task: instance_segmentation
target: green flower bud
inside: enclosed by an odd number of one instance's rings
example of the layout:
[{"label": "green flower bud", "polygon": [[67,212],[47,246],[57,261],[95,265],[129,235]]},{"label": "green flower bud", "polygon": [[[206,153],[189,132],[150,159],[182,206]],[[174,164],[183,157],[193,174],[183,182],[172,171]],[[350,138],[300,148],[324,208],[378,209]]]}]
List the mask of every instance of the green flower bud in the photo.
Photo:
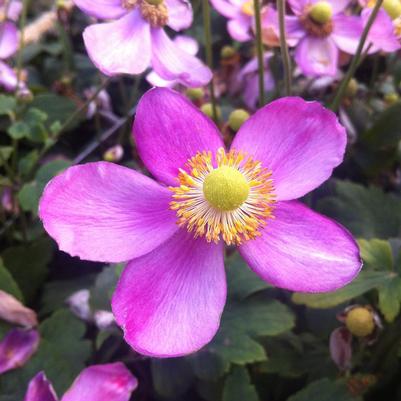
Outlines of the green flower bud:
[{"label": "green flower bud", "polygon": [[352,78],[349,82],[347,86],[345,94],[349,97],[353,97],[357,94],[358,88],[358,83],[356,79],[354,78]]},{"label": "green flower bud", "polygon": [[373,314],[370,310],[364,307],[355,307],[348,312],[345,322],[346,326],[350,332],[354,335],[358,337],[365,337],[373,333],[375,328],[375,324]]},{"label": "green flower bud", "polygon": [[[201,106],[201,110],[204,114],[213,119],[213,107],[211,103],[206,103]],[[218,106],[216,106],[216,112],[218,121],[219,120],[221,119],[221,108]]]},{"label": "green flower bud", "polygon": [[229,115],[228,122],[229,127],[235,132],[237,132],[245,121],[250,117],[249,113],[246,110],[242,109],[236,109]]},{"label": "green flower bud", "polygon": [[194,101],[201,100],[204,96],[204,92],[203,88],[188,88],[186,91],[186,95],[190,100]]},{"label": "green flower bud", "polygon": [[224,46],[221,50],[220,55],[222,59],[227,59],[235,56],[237,52],[236,51],[233,47],[229,46]]}]

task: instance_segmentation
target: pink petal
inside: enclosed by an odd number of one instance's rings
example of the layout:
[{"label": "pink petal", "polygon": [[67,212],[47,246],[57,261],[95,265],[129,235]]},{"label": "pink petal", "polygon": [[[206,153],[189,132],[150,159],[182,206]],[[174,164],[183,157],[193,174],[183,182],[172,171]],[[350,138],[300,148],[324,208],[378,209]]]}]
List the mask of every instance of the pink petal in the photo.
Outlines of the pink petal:
[{"label": "pink petal", "polygon": [[105,19],[116,19],[121,17],[127,13],[127,9],[122,7],[122,0],[73,0],[76,6],[78,7],[85,13],[96,18]]},{"label": "pink petal", "polygon": [[48,380],[43,372],[39,372],[29,383],[28,389],[24,399],[24,401],[57,401],[58,398],[51,384]]},{"label": "pink petal", "polygon": [[250,33],[252,21],[252,17],[245,15],[241,14],[235,18],[228,21],[227,28],[229,33],[232,38],[240,42],[244,42],[252,39],[252,35]]},{"label": "pink petal", "polygon": [[86,48],[89,56],[98,69],[102,71],[105,75],[128,74],[140,74],[150,65],[151,55],[151,48],[150,29],[149,25],[142,17],[139,10],[135,9],[117,21],[92,25],[85,29],[83,36]]},{"label": "pink petal", "polygon": [[[397,51],[401,47],[398,39],[395,33],[393,22],[389,16],[385,11],[381,9],[377,15],[375,20],[369,32],[368,38],[368,42],[371,46],[368,53],[373,53],[378,51],[391,52]],[[362,17],[363,23],[365,26],[367,22],[372,11],[371,9],[366,9],[362,11]]]},{"label": "pink petal", "polygon": [[246,152],[257,160],[261,161],[263,166],[271,170],[277,200],[289,200],[299,198],[312,190],[329,178],[334,168],[342,162],[347,139],[345,130],[339,123],[335,114],[324,108],[318,102],[307,102],[300,98],[290,97],[277,100],[262,108],[249,119],[240,129],[233,141],[232,148]]},{"label": "pink petal", "polygon": [[185,35],[177,35],[173,40],[174,43],[181,49],[191,55],[195,55],[198,53],[199,49],[199,45],[197,41],[193,38]]},{"label": "pink petal", "polygon": [[128,401],[132,393],[138,386],[138,381],[125,366],[122,362],[99,365],[93,365],[83,370],[75,380],[71,387],[62,397],[61,401],[98,401],[102,400],[106,401]]},{"label": "pink petal", "polygon": [[22,2],[19,0],[10,0],[8,5],[7,14],[7,18],[13,21],[17,21],[22,10]]},{"label": "pink petal", "polygon": [[173,42],[161,28],[152,28],[151,32],[152,40],[152,66],[157,73],[163,78],[167,80],[176,80],[185,86],[192,87],[198,87],[206,85],[212,79],[212,74],[209,68],[205,65],[197,58],[183,50]]},{"label": "pink petal", "polygon": [[143,257],[131,261],[123,272],[112,301],[112,308],[118,324],[123,328],[126,341],[139,353],[159,357],[173,357],[185,355],[197,351],[211,340],[218,329],[226,297],[226,285],[223,255],[223,244],[208,243],[202,238],[195,239],[184,229],[180,229],[173,237],[154,251]]},{"label": "pink petal", "polygon": [[40,201],[39,213],[46,230],[57,242],[61,250],[80,258],[94,261],[117,262],[125,261],[145,254],[157,247],[173,234],[177,230],[175,213],[169,209],[171,194],[169,190],[159,185],[151,179],[128,168],[106,162],[96,162],[72,167],[51,180],[47,185]]},{"label": "pink petal", "polygon": [[[333,10],[333,14],[337,14],[343,11],[350,5],[351,1],[352,0],[327,0],[331,5]],[[320,0],[315,0],[312,2],[316,2]]]},{"label": "pink petal", "polygon": [[305,36],[300,42],[297,47],[295,57],[297,63],[305,76],[317,76],[329,75],[333,76],[337,73],[338,57],[338,50],[334,41],[330,38],[318,38],[309,36]]},{"label": "pink petal", "polygon": [[0,319],[8,322],[26,327],[35,327],[38,323],[36,313],[32,310],[26,307],[19,301],[11,295],[5,292],[0,290]]},{"label": "pink petal", "polygon": [[11,56],[15,53],[18,48],[19,42],[18,36],[18,32],[16,26],[11,22],[3,22],[0,26],[0,34],[1,32],[0,41],[0,59],[5,59]]},{"label": "pink petal", "polygon": [[337,366],[341,370],[346,370],[351,368],[352,364],[351,362],[352,358],[352,335],[346,327],[341,327],[336,329],[331,333],[330,338],[330,354],[332,359]]},{"label": "pink petal", "polygon": [[0,85],[4,87],[7,91],[13,91],[16,89],[18,81],[17,76],[15,71],[5,63],[1,61],[0,62]]},{"label": "pink petal", "polygon": [[240,6],[235,5],[231,2],[226,0],[210,0],[210,1],[212,5],[219,13],[225,17],[230,19],[235,18],[240,14],[241,10]]},{"label": "pink petal", "polygon": [[245,242],[239,249],[241,254],[253,270],[264,279],[275,286],[295,291],[308,292],[326,292],[335,290],[351,282],[359,272],[362,265],[357,244],[350,234],[342,227],[335,222],[311,210],[299,202],[294,201],[290,202],[279,202],[274,212],[275,219],[269,221],[261,236],[254,240]]},{"label": "pink petal", "polygon": [[155,71],[151,71],[150,73],[146,75],[146,79],[149,84],[154,87],[159,87],[172,88],[177,85],[178,85],[178,81],[174,80],[166,80],[160,77]]},{"label": "pink petal", "polygon": [[36,351],[39,345],[40,338],[38,332],[35,330],[12,329],[0,343],[0,374],[23,366],[31,357]]},{"label": "pink petal", "polygon": [[139,154],[142,160],[151,173],[159,180],[169,185],[177,185],[178,169],[184,167],[185,163],[199,151],[205,150],[215,152],[224,145],[217,128],[213,122],[181,94],[170,89],[162,88],[149,90],[138,103],[133,129],[133,133]]},{"label": "pink petal", "polygon": [[362,34],[363,28],[362,21],[360,17],[354,16],[348,16],[340,14],[333,18],[334,29],[331,36],[333,40],[340,49],[345,52],[351,54],[355,54]]},{"label": "pink petal", "polygon": [[165,0],[165,3],[168,9],[168,26],[177,31],[179,31],[190,27],[192,23],[193,19],[193,14],[192,7],[190,2],[186,0]]},{"label": "pink petal", "polygon": [[290,7],[294,14],[299,15],[303,14],[303,13],[305,9],[308,4],[313,2],[314,1],[304,0],[288,0],[288,3]]}]

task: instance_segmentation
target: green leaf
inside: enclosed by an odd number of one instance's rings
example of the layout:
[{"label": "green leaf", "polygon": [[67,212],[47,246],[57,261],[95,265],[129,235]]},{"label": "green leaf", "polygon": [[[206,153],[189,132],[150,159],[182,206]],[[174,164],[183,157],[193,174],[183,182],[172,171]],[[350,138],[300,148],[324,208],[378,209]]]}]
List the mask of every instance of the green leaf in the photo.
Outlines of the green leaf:
[{"label": "green leaf", "polygon": [[401,278],[397,276],[381,287],[379,289],[379,308],[385,318],[386,322],[393,322],[395,318],[396,318],[400,311],[401,297]]},{"label": "green leaf", "polygon": [[348,391],[346,386],[344,382],[340,381],[332,381],[326,378],[319,380],[312,383],[300,391],[288,398],[287,401],[356,401],[357,399],[352,396]]},{"label": "green leaf", "polygon": [[0,149],[0,166],[2,166],[5,160],[6,162],[10,157],[13,151],[13,148],[10,146],[1,146]]},{"label": "green leaf", "polygon": [[233,368],[232,372],[230,373],[225,382],[223,393],[223,401],[258,401],[259,398],[254,385],[251,384],[251,380],[248,372],[246,368],[238,366]]},{"label": "green leaf", "polygon": [[254,362],[258,362],[266,360],[266,355],[264,349],[256,340],[258,337],[269,336],[274,336],[291,330],[294,325],[294,317],[291,311],[284,305],[277,301],[267,301],[263,299],[261,300],[250,300],[240,303],[233,303],[227,307],[223,315],[221,326],[219,331],[214,339],[208,347],[209,350],[218,354],[227,363],[235,363],[241,365]]},{"label": "green leaf", "polygon": [[345,226],[356,236],[366,238],[383,238],[398,237],[400,233],[401,221],[401,200],[394,195],[385,193],[381,189],[374,187],[367,187],[349,182],[334,180],[335,194],[331,196],[321,199],[318,203],[318,208],[320,212],[333,218]]},{"label": "green leaf", "polygon": [[227,371],[229,366],[227,364],[220,356],[207,350],[201,350],[192,356],[188,357],[189,362],[191,363],[194,374],[201,380],[213,381],[222,376]]},{"label": "green leaf", "polygon": [[271,288],[271,285],[264,281],[254,273],[240,256],[238,252],[237,252],[226,260],[227,272],[227,279],[228,283],[227,286],[231,297],[239,299],[239,300],[244,299],[250,295],[267,288]]},{"label": "green leaf", "polygon": [[5,267],[3,263],[2,259],[0,259],[0,290],[4,291],[12,295],[21,301],[23,301],[23,297],[21,291],[18,286],[18,285],[12,276],[9,272]]},{"label": "green leaf", "polygon": [[23,185],[19,191],[17,196],[20,205],[23,211],[29,211],[35,214],[37,213],[38,205],[41,194],[41,190],[36,182],[31,182]]},{"label": "green leaf", "polygon": [[366,240],[361,238],[358,242],[360,247],[361,255],[364,262],[364,266],[370,268],[377,270],[393,270],[393,262],[392,249],[390,244],[388,241],[377,239]]},{"label": "green leaf", "polygon": [[17,104],[16,100],[13,96],[0,95],[0,115],[9,115],[13,114]]},{"label": "green leaf", "polygon": [[48,238],[42,238],[28,245],[24,245],[12,247],[5,250],[2,255],[3,260],[6,267],[10,272],[19,286],[28,304],[32,301],[47,275],[48,271],[47,265],[52,258],[53,248],[53,242]]},{"label": "green leaf", "polygon": [[375,289],[391,281],[394,276],[394,273],[369,271],[362,271],[355,280],[343,288],[333,292],[318,294],[294,293],[292,297],[293,302],[297,304],[305,305],[312,308],[329,308],[334,307],[357,297],[373,289]]},{"label": "green leaf", "polygon": [[30,127],[25,123],[21,121],[18,121],[14,123],[8,128],[8,134],[14,139],[20,139],[29,137],[30,131]]}]

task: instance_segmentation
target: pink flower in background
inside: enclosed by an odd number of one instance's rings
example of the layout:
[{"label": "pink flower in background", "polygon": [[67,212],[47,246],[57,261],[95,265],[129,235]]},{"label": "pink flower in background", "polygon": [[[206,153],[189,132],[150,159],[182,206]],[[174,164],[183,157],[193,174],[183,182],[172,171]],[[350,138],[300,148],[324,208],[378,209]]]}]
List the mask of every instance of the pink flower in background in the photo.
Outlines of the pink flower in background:
[{"label": "pink flower in background", "polygon": [[[336,75],[339,57],[339,51],[351,54],[355,54],[363,28],[361,17],[343,14],[345,9],[349,4],[351,0],[289,0],[290,7],[295,15],[286,17],[288,44],[292,46],[296,45],[295,59],[303,74],[309,76]],[[264,29],[273,29],[278,35],[278,18],[264,18]]]},{"label": "pink flower in background", "polygon": [[254,9],[253,0],[210,0],[213,6],[220,14],[229,19],[227,25],[227,29],[232,38],[240,42],[250,41],[253,37],[251,32],[254,18]]},{"label": "pink flower in background", "polygon": [[[258,68],[258,62],[256,57],[245,64],[245,65],[235,77],[234,89],[231,90],[235,93],[241,93],[244,101],[246,105],[250,110],[254,110],[257,106],[259,93]],[[266,93],[274,88],[275,84],[269,68],[269,61],[272,56],[272,52],[266,52],[264,55],[265,74],[264,75],[264,85]]]},{"label": "pink flower in background", "polygon": [[[194,56],[199,52],[199,46],[196,40],[190,37],[183,35],[178,35],[173,40],[174,44],[182,50],[191,55]],[[150,85],[157,87],[168,87],[172,88],[178,84],[179,84],[179,80],[166,80],[161,77],[156,71],[151,71],[146,77],[146,79]]]},{"label": "pink flower in background", "polygon": [[211,72],[199,59],[184,51],[171,40],[164,31],[164,27],[168,26],[176,31],[189,27],[192,21],[192,9],[190,3],[186,0],[74,0],[75,4],[87,14],[100,19],[116,19],[116,21],[92,25],[84,30],[83,36],[86,48],[93,63],[106,75],[127,74],[139,74],[143,72],[150,66],[165,80],[176,80],[185,86],[194,87],[202,86],[208,83],[212,76]]},{"label": "pink flower in background", "polygon": [[161,357],[181,356],[198,350],[212,339],[218,329],[226,298],[226,282],[224,266],[224,243],[238,246],[239,251],[252,269],[265,280],[279,287],[303,292],[318,292],[334,290],[350,282],[358,273],[361,267],[358,247],[350,234],[335,222],[314,212],[296,200],[315,188],[330,177],[334,168],[342,162],[346,144],[346,133],[334,114],[315,102],[307,102],[299,98],[283,98],[265,106],[244,123],[235,138],[230,151],[226,151],[221,136],[213,122],[181,95],[169,89],[157,88],[145,93],[138,105],[133,131],[138,152],[145,165],[158,182],[131,169],[105,162],[100,162],[71,167],[48,183],[40,202],[39,214],[47,231],[57,242],[61,250],[84,259],[109,262],[129,261],[121,276],[112,300],[112,308],[117,322],[124,331],[126,341],[139,353]]},{"label": "pink flower in background", "polygon": [[36,351],[39,345],[40,337],[39,339],[39,334],[36,330],[12,329],[6,335],[0,343],[0,374],[23,366],[32,356]]},{"label": "pink flower in background", "polygon": [[36,326],[38,323],[36,313],[32,310],[26,307],[18,300],[13,296],[1,290],[0,291],[0,319],[7,321],[7,322],[23,326],[28,328]]},{"label": "pink flower in background", "polygon": [[[138,381],[121,362],[101,365],[93,365],[83,370],[61,399],[61,401],[98,401],[102,400],[113,401],[128,401],[132,393],[138,386]],[[58,398],[51,384],[48,380],[43,372],[40,372],[30,381],[24,401],[58,401]]]}]

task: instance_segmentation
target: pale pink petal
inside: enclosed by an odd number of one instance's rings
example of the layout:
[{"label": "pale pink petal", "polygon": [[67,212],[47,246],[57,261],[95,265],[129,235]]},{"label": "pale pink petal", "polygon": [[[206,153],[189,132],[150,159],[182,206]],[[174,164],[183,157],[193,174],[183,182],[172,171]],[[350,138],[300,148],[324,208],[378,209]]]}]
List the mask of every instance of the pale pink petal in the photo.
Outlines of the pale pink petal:
[{"label": "pale pink petal", "polygon": [[308,4],[310,4],[314,1],[312,0],[288,0],[288,3],[290,7],[294,14],[299,15],[303,14]]},{"label": "pale pink petal", "polygon": [[165,0],[166,5],[168,9],[168,26],[177,31],[179,31],[190,27],[192,23],[193,18],[193,14],[192,7],[190,2],[186,0]]},{"label": "pale pink petal", "polygon": [[304,195],[318,186],[330,177],[334,168],[342,162],[347,139],[345,130],[339,123],[335,114],[324,108],[317,102],[307,102],[300,98],[288,97],[274,101],[262,108],[243,124],[233,141],[232,148],[246,152],[255,159],[261,161],[263,166],[271,170],[276,195],[278,200],[288,200],[295,199]]},{"label": "pale pink petal", "polygon": [[202,238],[194,239],[192,234],[181,228],[172,238],[148,255],[131,261],[123,272],[112,300],[112,308],[118,324],[123,328],[125,340],[137,351],[142,354],[160,357],[174,357],[188,354],[197,351],[212,339],[218,329],[226,297],[226,284],[223,255],[223,244],[208,243]]},{"label": "pale pink petal", "polygon": [[329,343],[330,353],[331,358],[340,370],[346,370],[351,368],[352,364],[352,335],[347,328],[343,326],[334,330],[331,334]]},{"label": "pale pink petal", "polygon": [[150,65],[151,57],[151,45],[150,28],[148,22],[143,19],[138,9],[134,10],[117,21],[92,25],[85,29],[83,36],[86,48],[89,56],[98,69],[106,75],[127,74],[140,74]]},{"label": "pale pink petal", "polygon": [[301,292],[324,292],[333,291],[344,286],[354,279],[359,272],[362,265],[357,244],[350,234],[345,229],[335,222],[313,211],[297,201],[279,202],[274,211],[274,219],[268,220],[267,225],[262,232],[262,236],[246,242],[239,247],[240,252],[251,268],[266,281],[278,287]]},{"label": "pale pink petal", "polygon": [[363,26],[361,18],[356,16],[348,16],[340,14],[333,18],[334,29],[331,37],[339,48],[343,51],[350,54],[355,54],[363,31]]},{"label": "pale pink petal", "polygon": [[36,351],[39,345],[40,338],[39,337],[39,333],[35,330],[12,329],[0,343],[0,374],[23,366],[31,357]]},{"label": "pale pink petal", "polygon": [[199,49],[199,45],[197,41],[193,38],[185,35],[177,35],[173,40],[174,43],[181,49],[189,54],[194,55],[198,53]]},{"label": "pale pink petal", "polygon": [[50,181],[46,187],[40,201],[39,214],[49,235],[56,240],[60,249],[74,256],[93,261],[122,262],[147,253],[162,243],[176,231],[175,213],[169,209],[171,194],[169,190],[161,186],[149,178],[131,169],[107,162],[99,162],[71,167]]},{"label": "pale pink petal", "polygon": [[38,323],[37,319],[36,314],[33,310],[26,307],[19,301],[11,295],[1,290],[0,291],[0,319],[15,324],[23,326],[28,328],[36,326]]},{"label": "pale pink petal", "polygon": [[151,173],[159,180],[169,185],[178,185],[177,176],[180,168],[184,167],[187,161],[197,153],[205,150],[215,152],[224,145],[216,125],[187,99],[179,93],[167,88],[159,88],[148,91],[141,99],[137,107],[133,130],[134,137],[140,157]]},{"label": "pale pink petal", "polygon": [[[344,11],[350,4],[352,0],[326,0],[331,4],[333,11],[334,12],[332,13],[337,14]],[[318,2],[320,0],[313,0],[314,2]]]},{"label": "pale pink petal", "polygon": [[82,11],[91,16],[102,19],[116,19],[121,17],[127,13],[127,9],[122,7],[122,0],[73,0],[76,6],[80,8]]},{"label": "pale pink petal", "polygon": [[16,89],[18,81],[16,72],[9,66],[5,63],[1,61],[0,62],[0,85],[4,87],[7,91],[13,91]]},{"label": "pale pink petal", "polygon": [[227,0],[210,0],[211,3],[216,10],[225,17],[231,19],[236,17],[240,14],[241,10],[240,5],[236,5],[231,2]]},{"label": "pale pink petal", "polygon": [[337,71],[338,59],[339,52],[334,41],[329,38],[319,38],[308,36],[302,39],[298,45],[296,51],[295,58],[298,65],[301,69],[304,75],[313,77],[327,75],[335,76]]},{"label": "pale pink petal", "polygon": [[125,366],[122,362],[99,365],[93,365],[83,370],[75,380],[71,387],[62,397],[61,401],[98,401],[102,400],[106,401],[128,401],[132,393],[138,386],[138,381]]},{"label": "pale pink petal", "polygon": [[11,56],[15,53],[18,48],[19,42],[18,36],[18,32],[16,26],[11,22],[4,22],[0,24],[0,59],[5,59]]},{"label": "pale pink petal", "polygon": [[152,86],[157,87],[161,87],[172,88],[177,85],[178,85],[178,81],[176,80],[166,80],[160,77],[155,71],[151,71],[150,73],[146,75],[146,79],[148,83]]},{"label": "pale pink petal", "polygon": [[173,42],[161,28],[152,28],[151,34],[152,38],[152,66],[157,73],[164,79],[169,80],[175,80],[187,87],[197,87],[205,85],[211,80],[212,74],[209,68],[199,59],[183,50]]},{"label": "pale pink petal", "polygon": [[240,42],[244,42],[252,39],[251,30],[252,21],[252,17],[242,14],[228,21],[227,26],[228,31],[231,37],[236,40]]},{"label": "pale pink petal", "polygon": [[22,1],[18,0],[10,0],[8,5],[7,9],[7,18],[13,21],[17,21],[19,17],[22,10]]},{"label": "pale pink petal", "polygon": [[52,384],[48,380],[43,372],[39,372],[30,382],[25,396],[24,401],[57,401],[58,398],[54,390]]}]

